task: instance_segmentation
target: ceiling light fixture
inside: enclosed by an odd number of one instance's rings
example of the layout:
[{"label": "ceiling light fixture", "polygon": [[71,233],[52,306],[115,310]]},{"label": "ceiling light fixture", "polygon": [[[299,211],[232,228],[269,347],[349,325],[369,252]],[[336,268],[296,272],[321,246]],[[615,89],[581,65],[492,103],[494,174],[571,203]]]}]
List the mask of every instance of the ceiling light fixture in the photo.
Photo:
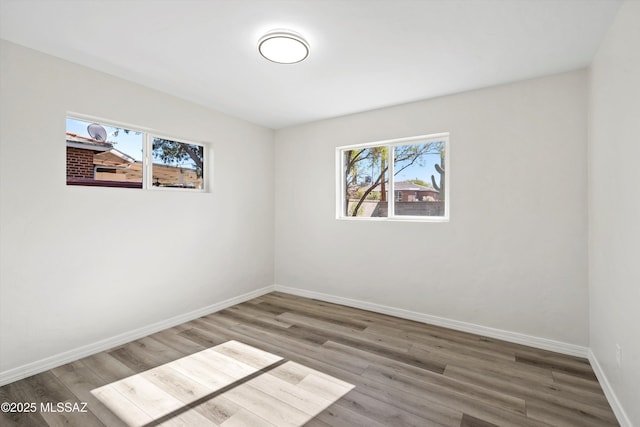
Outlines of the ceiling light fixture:
[{"label": "ceiling light fixture", "polygon": [[284,64],[291,64],[303,61],[309,54],[309,45],[302,36],[292,31],[279,29],[270,31],[260,38],[258,45],[258,49],[261,55],[272,62]]}]

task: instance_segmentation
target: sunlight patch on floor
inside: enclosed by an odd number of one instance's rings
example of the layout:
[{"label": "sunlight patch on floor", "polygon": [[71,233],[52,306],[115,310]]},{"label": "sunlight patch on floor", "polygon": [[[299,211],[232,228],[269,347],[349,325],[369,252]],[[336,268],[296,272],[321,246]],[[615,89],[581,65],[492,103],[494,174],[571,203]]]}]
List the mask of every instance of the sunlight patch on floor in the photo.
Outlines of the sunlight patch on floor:
[{"label": "sunlight patch on floor", "polygon": [[301,426],[353,389],[353,385],[318,371],[242,343],[233,340],[95,389],[90,392],[130,427],[171,426]]}]

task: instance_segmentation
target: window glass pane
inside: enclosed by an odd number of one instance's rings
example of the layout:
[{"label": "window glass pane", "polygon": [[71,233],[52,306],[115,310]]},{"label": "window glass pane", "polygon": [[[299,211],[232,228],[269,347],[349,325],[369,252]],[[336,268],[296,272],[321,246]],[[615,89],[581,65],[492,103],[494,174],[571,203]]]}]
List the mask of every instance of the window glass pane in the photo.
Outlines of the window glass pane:
[{"label": "window glass pane", "polygon": [[66,118],[66,176],[68,185],[79,185],[142,188],[142,164],[143,136],[140,132],[72,118]]},{"label": "window glass pane", "polygon": [[363,217],[386,217],[388,213],[388,152],[389,148],[385,146],[377,146],[343,151],[344,173],[344,216]]},{"label": "window glass pane", "polygon": [[167,187],[191,189],[204,189],[204,181],[203,177],[204,165],[204,147],[200,145],[185,143],[157,137],[153,137],[152,144],[152,154],[153,158],[152,171],[152,185],[158,187]]},{"label": "window glass pane", "polygon": [[394,205],[395,215],[402,216],[444,216],[445,203],[445,141],[439,141],[433,142],[394,146]]}]

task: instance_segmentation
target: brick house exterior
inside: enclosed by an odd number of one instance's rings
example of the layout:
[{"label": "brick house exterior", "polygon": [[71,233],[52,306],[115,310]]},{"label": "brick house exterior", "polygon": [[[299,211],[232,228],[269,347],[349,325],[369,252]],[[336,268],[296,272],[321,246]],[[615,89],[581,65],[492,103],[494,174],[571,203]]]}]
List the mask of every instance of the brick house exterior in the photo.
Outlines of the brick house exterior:
[{"label": "brick house exterior", "polygon": [[[66,158],[67,162],[66,171],[66,175],[67,185],[104,186],[142,188],[142,172],[139,173],[139,179],[129,182],[121,176],[118,176],[114,173],[105,178],[99,169],[101,165],[107,164],[112,165],[125,166],[135,164],[135,160],[123,154],[119,156],[111,153],[117,152],[111,143],[100,141],[87,137],[67,132],[66,135]],[[116,172],[108,166],[106,168],[108,172]],[[116,161],[109,161],[112,157],[116,158]]]},{"label": "brick house exterior", "polygon": [[394,200],[400,202],[407,202],[426,201],[430,200],[432,201],[439,200],[439,192],[431,187],[427,187],[408,181],[403,181],[399,182],[396,182],[394,186]]},{"label": "brick house exterior", "polygon": [[[432,188],[416,184],[410,181],[400,181],[394,183],[394,200],[400,202],[409,202],[436,201],[441,200],[440,197],[439,191]],[[372,192],[380,192],[381,190],[379,185],[372,190]]]},{"label": "brick house exterior", "polygon": [[67,146],[66,151],[66,157],[67,161],[66,166],[66,174],[67,178],[94,179],[94,169],[93,160],[95,151]]}]

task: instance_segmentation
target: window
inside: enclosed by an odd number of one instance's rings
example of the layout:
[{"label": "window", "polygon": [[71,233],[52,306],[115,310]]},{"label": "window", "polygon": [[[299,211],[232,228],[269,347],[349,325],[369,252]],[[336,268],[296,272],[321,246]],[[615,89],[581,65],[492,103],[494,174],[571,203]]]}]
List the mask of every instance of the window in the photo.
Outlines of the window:
[{"label": "window", "polygon": [[139,132],[83,120],[67,117],[66,124],[66,169],[68,185],[80,185],[143,188],[143,156],[144,136]]},{"label": "window", "polygon": [[424,136],[342,147],[337,148],[337,168],[338,172],[337,199],[337,217],[344,219],[380,219],[438,221],[447,221],[449,216],[449,159],[448,154],[449,134],[437,134]]},{"label": "window", "polygon": [[204,190],[205,150],[203,145],[155,135],[136,129],[114,125],[91,119],[66,117],[66,171],[67,185],[137,188],[174,188],[192,190]]},{"label": "window", "polygon": [[152,139],[152,150],[153,162],[151,166],[152,182],[152,186],[161,187],[200,189],[204,189],[203,174],[204,147],[200,145],[189,143],[153,136]]}]

